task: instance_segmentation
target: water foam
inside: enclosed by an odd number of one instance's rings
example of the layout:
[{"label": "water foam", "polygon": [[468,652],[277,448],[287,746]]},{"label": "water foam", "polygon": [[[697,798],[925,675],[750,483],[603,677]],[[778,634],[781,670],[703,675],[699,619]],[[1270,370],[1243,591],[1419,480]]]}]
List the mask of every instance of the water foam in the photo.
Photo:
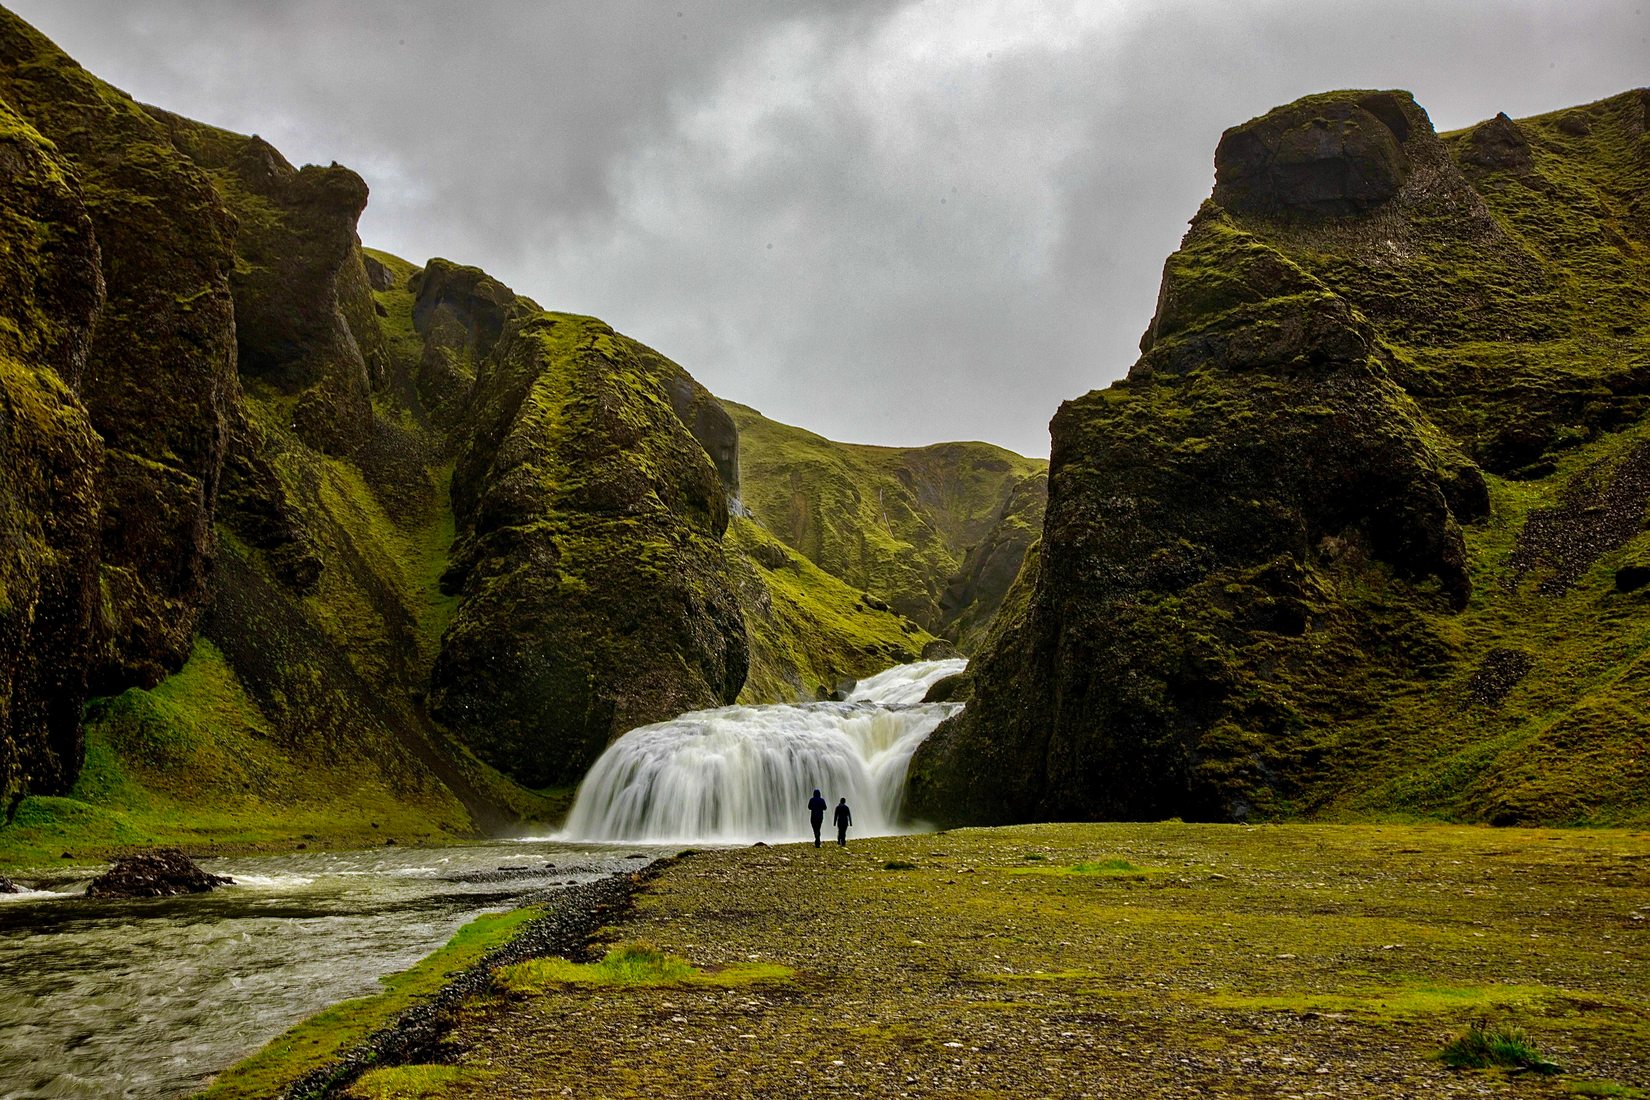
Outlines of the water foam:
[{"label": "water foam", "polygon": [[805,806],[812,789],[820,788],[831,804],[846,796],[854,816],[853,835],[883,835],[901,831],[900,814],[907,768],[917,746],[961,704],[920,702],[934,682],[961,671],[967,662],[957,659],[898,666],[856,684],[847,701],[789,705],[737,706],[686,713],[673,720],[632,730],[614,742],[586,775],[560,841],[652,843],[743,843],[811,838]]}]

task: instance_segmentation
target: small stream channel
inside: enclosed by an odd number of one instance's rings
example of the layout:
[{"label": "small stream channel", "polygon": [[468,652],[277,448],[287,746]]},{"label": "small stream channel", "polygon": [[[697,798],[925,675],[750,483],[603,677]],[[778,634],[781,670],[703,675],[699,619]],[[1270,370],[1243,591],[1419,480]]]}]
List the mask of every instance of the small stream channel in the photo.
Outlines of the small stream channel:
[{"label": "small stream channel", "polygon": [[299,1020],[340,1000],[377,991],[379,977],[407,968],[445,943],[457,929],[481,912],[505,910],[553,888],[637,868],[659,852],[633,847],[597,848],[544,841],[500,842],[437,849],[396,848],[202,860],[204,869],[234,877],[236,884],[205,895],[111,902],[78,896],[88,880],[55,882],[50,888],[0,898],[0,1098],[177,1097],[198,1090],[211,1074],[251,1052]]}]

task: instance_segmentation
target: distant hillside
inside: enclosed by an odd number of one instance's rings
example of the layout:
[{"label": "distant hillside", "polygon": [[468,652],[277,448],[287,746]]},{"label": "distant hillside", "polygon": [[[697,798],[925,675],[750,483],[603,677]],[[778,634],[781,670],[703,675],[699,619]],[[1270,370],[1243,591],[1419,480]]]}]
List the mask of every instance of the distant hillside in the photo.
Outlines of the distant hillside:
[{"label": "distant hillside", "polygon": [[750,407],[723,401],[739,427],[741,498],[754,515],[785,543],[826,571],[868,592],[932,632],[970,649],[983,631],[1041,525],[1046,464],[985,443],[965,442],[906,448],[844,444],[768,419]]},{"label": "distant hillside", "polygon": [[920,751],[911,794],[923,811],[945,820],[1431,816],[1502,823],[1642,823],[1650,819],[1650,532],[1650,423],[1650,92],[1639,90],[1581,107],[1439,135],[1406,92],[1340,92],[1307,98],[1225,132],[1216,155],[1216,188],[1165,268],[1158,308],[1128,379],[1064,405],[1055,419],[1047,520],[1027,603],[974,664],[974,702]]}]

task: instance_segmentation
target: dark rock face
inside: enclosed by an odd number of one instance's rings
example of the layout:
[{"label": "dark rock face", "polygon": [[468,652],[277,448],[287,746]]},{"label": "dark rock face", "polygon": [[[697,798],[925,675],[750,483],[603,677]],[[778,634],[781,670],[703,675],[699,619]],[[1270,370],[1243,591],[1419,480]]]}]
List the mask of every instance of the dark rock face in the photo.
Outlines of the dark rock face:
[{"label": "dark rock face", "polygon": [[371,433],[371,378],[383,376],[385,355],[375,322],[366,323],[373,306],[354,228],[369,194],[359,175],[341,166],[295,168],[267,142],[211,127],[150,108],[178,148],[215,177],[238,217],[237,264],[232,277],[240,374],[297,399],[292,424],[306,444],[328,453],[349,454]]},{"label": "dark rock face", "polygon": [[228,277],[233,264],[233,224],[208,179],[172,147],[162,127],[60,54],[32,29],[9,14],[0,17],[0,97],[55,146],[86,198],[85,208],[96,240],[106,295],[74,387],[105,447],[98,489],[102,504],[101,573],[112,639],[107,662],[92,678],[104,690],[134,682],[151,684],[180,664],[189,650],[194,621],[207,595],[214,545],[211,527],[236,383],[233,319]]},{"label": "dark rock face", "polygon": [[70,385],[79,378],[89,351],[92,322],[102,302],[102,277],[90,217],[65,164],[23,120],[0,103],[0,239],[15,243],[0,255],[0,546],[0,726],[0,800],[26,789],[63,790],[74,781],[81,761],[80,708],[86,696],[87,671],[102,660],[103,627],[96,598],[101,521],[96,480],[103,463],[102,443]]},{"label": "dark rock face", "polygon": [[157,849],[152,851],[119,859],[109,871],[97,877],[87,888],[86,896],[104,898],[127,898],[158,897],[207,892],[220,886],[233,884],[232,878],[210,874],[202,870],[179,849]]},{"label": "dark rock face", "polygon": [[14,881],[1,875],[0,878],[0,893],[13,894],[20,892],[20,889]]},{"label": "dark rock face", "polygon": [[464,417],[473,430],[459,457],[451,491],[461,530],[442,587],[463,597],[433,670],[431,711],[494,765],[532,787],[575,782],[614,735],[688,709],[732,702],[745,679],[748,657],[744,627],[720,540],[728,524],[727,495],[710,459],[673,410],[671,387],[681,368],[590,318],[527,312],[510,321],[480,371]]},{"label": "dark rock face", "polygon": [[1533,156],[1528,139],[1519,126],[1503,112],[1492,119],[1473,128],[1459,149],[1459,160],[1465,168],[1486,171],[1504,171],[1521,172],[1533,167]]},{"label": "dark rock face", "polygon": [[1411,166],[1403,145],[1412,130],[1413,103],[1402,93],[1372,92],[1313,98],[1276,110],[1263,117],[1226,131],[1217,149],[1215,202],[1235,212],[1345,217],[1361,213],[1392,199],[1407,178]]},{"label": "dark rock face", "polygon": [[1048,489],[1047,474],[1037,474],[1015,485],[998,509],[984,538],[968,551],[959,570],[949,582],[938,603],[944,615],[943,632],[967,651],[974,651],[998,613],[1024,561],[1031,544],[1041,537]]},{"label": "dark rock face", "polygon": [[479,269],[436,258],[413,277],[410,288],[414,295],[413,324],[424,341],[424,351],[416,372],[415,387],[419,400],[440,422],[451,423],[474,384],[478,365],[489,355],[501,337],[507,321],[518,308],[530,313],[538,307]]}]

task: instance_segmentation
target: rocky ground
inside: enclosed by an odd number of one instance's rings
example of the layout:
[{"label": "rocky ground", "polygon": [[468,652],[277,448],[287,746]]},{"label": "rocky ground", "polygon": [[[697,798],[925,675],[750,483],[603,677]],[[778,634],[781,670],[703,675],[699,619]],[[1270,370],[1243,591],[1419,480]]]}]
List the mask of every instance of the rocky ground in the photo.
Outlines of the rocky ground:
[{"label": "rocky ground", "polygon": [[[1650,832],[1368,826],[1198,826],[1173,824],[1034,826],[854,842],[849,848],[780,847],[693,853],[669,866],[589,949],[594,960],[611,944],[644,939],[698,967],[707,979],[666,985],[502,982],[471,1000],[426,1065],[375,1070],[354,1085],[356,1096],[790,1097],[821,1094],[903,1097],[1186,1097],[1647,1096],[1650,1070]],[[1435,1058],[1441,1044],[1476,1020],[1520,1028],[1562,1075],[1447,1070]]]}]

